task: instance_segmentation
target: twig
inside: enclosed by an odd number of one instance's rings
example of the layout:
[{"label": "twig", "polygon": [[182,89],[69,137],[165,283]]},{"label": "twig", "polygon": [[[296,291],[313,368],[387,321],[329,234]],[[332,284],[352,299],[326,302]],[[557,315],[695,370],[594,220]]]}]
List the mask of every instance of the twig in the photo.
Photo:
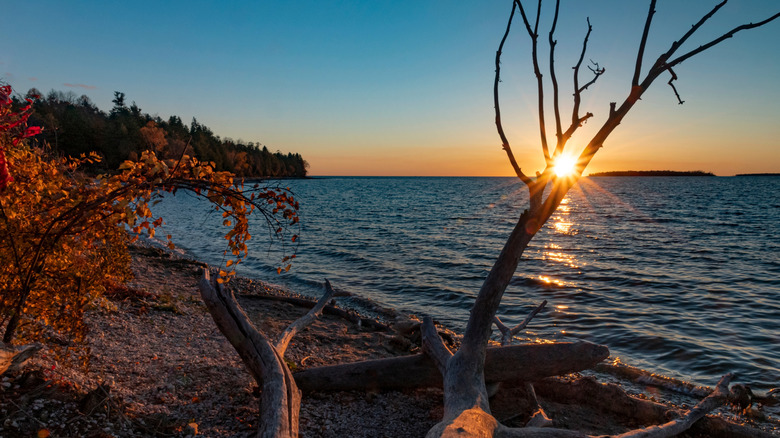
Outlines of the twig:
[{"label": "twig", "polygon": [[594,74],[593,79],[582,86],[579,85],[579,70],[587,50],[587,46],[592,29],[592,25],[587,17],[588,29],[584,38],[581,52],[577,62],[573,69],[573,83],[574,91],[573,98],[572,119],[571,124],[567,130],[563,133],[562,138],[555,150],[554,155],[556,157],[562,153],[565,146],[576,130],[584,124],[587,119],[593,117],[593,113],[587,112],[585,116],[579,117],[579,111],[581,103],[581,95],[588,87],[596,82],[601,75],[605,73],[605,68],[601,67],[596,63],[591,60],[596,69],[588,67]]},{"label": "twig", "polygon": [[511,343],[514,336],[526,327],[530,322],[547,304],[547,300],[544,300],[542,303],[529,313],[527,317],[518,325],[511,329],[501,322],[501,320],[496,316],[494,316],[494,323],[502,333],[501,346],[506,345]]},{"label": "twig", "polygon": [[668,70],[670,72],[671,76],[670,80],[668,81],[668,85],[672,88],[675,95],[678,101],[678,104],[682,105],[684,102],[681,98],[673,82],[679,78],[677,76],[671,67],[669,67]]}]

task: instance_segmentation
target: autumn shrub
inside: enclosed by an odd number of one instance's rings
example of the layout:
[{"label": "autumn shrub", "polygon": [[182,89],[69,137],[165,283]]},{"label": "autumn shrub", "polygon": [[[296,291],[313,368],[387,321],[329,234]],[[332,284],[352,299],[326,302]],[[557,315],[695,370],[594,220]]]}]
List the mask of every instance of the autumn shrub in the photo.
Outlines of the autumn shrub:
[{"label": "autumn shrub", "polygon": [[[234,268],[248,253],[246,242],[251,238],[248,218],[253,213],[261,214],[272,231],[271,237],[286,242],[295,242],[298,204],[286,189],[256,187],[245,191],[242,182],[226,172],[216,172],[212,163],[204,163],[183,154],[174,160],[160,160],[153,151],[145,151],[139,160],[124,162],[117,173],[95,177],[80,172],[79,167],[100,160],[94,153],[75,159],[52,156],[42,147],[32,147],[24,139],[41,132],[33,127],[25,127],[31,103],[14,110],[10,97],[10,87],[5,86],[0,95],[0,262],[4,268],[0,273],[0,328],[4,328],[3,342],[10,343],[16,335],[23,341],[45,341],[65,337],[69,340],[82,341],[85,335],[84,312],[103,295],[107,287],[122,283],[130,277],[127,243],[143,232],[154,238],[156,227],[163,225],[163,218],[154,218],[150,207],[164,194],[186,189],[208,200],[222,215],[223,225],[228,227],[225,265],[220,271],[220,282],[234,274]],[[170,234],[166,242],[173,247]]]}]

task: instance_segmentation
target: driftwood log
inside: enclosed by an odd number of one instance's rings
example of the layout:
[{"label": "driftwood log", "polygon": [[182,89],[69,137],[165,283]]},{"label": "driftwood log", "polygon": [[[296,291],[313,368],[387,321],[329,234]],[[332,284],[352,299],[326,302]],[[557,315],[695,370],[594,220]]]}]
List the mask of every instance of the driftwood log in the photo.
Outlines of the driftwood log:
[{"label": "driftwood log", "polygon": [[[638,424],[663,424],[675,419],[680,418],[682,414],[669,406],[648,400],[629,396],[619,385],[597,382],[593,377],[584,377],[569,381],[553,378],[544,379],[534,383],[537,394],[546,400],[564,404],[586,405],[618,417],[630,419]],[[716,416],[707,416],[702,418],[691,427],[690,431],[701,436],[737,438],[770,438],[775,435],[760,430],[732,423]]]},{"label": "driftwood log", "polygon": [[[432,359],[426,354],[413,355],[313,368],[295,373],[294,377],[299,388],[303,391],[338,391],[372,389],[395,390],[428,387],[442,387],[442,376]],[[592,367],[608,357],[609,352],[607,347],[584,341],[570,343],[540,344],[530,344],[493,348],[488,348],[485,364],[485,380],[489,383],[502,382],[513,383],[538,380],[546,377],[563,375],[584,370]]]},{"label": "driftwood log", "polygon": [[270,438],[277,437],[282,438],[297,437],[299,429],[299,416],[301,396],[290,371],[284,360],[284,354],[291,339],[299,331],[314,321],[335,292],[326,279],[326,293],[308,313],[291,324],[282,334],[276,343],[272,343],[268,337],[254,326],[238,303],[233,293],[224,289],[221,284],[211,282],[208,269],[204,269],[203,277],[199,284],[201,296],[218,328],[236,350],[250,373],[262,389],[260,405],[260,426],[257,437]]},{"label": "driftwood log", "polygon": [[42,348],[39,344],[34,344],[16,347],[0,342],[0,376],[8,372],[13,372],[21,367],[36,353]]}]

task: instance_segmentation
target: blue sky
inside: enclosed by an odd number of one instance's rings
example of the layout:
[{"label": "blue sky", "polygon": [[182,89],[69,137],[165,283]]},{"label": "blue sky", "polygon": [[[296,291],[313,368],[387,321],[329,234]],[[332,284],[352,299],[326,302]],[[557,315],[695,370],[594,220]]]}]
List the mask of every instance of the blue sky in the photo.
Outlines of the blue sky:
[{"label": "blue sky", "polygon": [[[24,0],[5,4],[5,21],[0,31],[0,75],[19,92],[35,87],[44,92],[54,89],[89,95],[100,108],[109,110],[114,90],[122,91],[144,111],[165,118],[175,113],[188,122],[193,116],[223,137],[259,142],[274,150],[299,152],[310,162],[313,175],[512,175],[493,123],[492,86],[495,54],[511,5],[511,1],[270,1],[244,2],[160,1],[150,2],[44,1]],[[780,57],[776,49],[780,28],[780,20],[759,29],[743,32],[710,51],[685,62],[677,70],[677,87],[686,103],[679,106],[662,76],[607,142],[586,171],[637,169],[707,170],[722,175],[750,172],[780,172],[780,84]],[[610,100],[622,101],[629,87],[636,49],[647,8],[646,1],[563,1],[558,27],[556,64],[563,97],[571,95],[571,73],[586,29],[585,16],[594,24],[587,56],[607,69],[606,73],[583,98],[583,110],[596,114],[571,145],[580,148],[605,118]],[[531,171],[541,169],[542,162],[536,125],[535,96],[527,35],[518,20],[505,50],[501,88],[505,127],[522,167]],[[661,0],[658,5],[645,63],[649,64],[716,2]],[[690,49],[738,25],[764,18],[780,10],[780,3],[762,0],[733,0],[684,48]],[[568,118],[570,102],[563,98],[564,118]],[[546,49],[546,24],[540,48]],[[535,2],[526,2],[528,11],[535,11]]]}]

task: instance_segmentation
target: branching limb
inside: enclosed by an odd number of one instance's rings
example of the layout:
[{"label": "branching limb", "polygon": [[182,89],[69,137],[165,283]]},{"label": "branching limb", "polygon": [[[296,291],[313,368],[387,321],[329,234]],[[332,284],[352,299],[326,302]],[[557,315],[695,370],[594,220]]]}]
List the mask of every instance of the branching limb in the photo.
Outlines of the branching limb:
[{"label": "branching limb", "polygon": [[539,67],[538,56],[538,28],[541,11],[541,0],[538,1],[534,27],[532,30],[526,15],[521,0],[514,0],[520,10],[526,29],[532,42],[532,59],[534,72],[537,82],[538,110],[540,134],[540,138],[544,157],[548,167],[551,162],[547,140],[545,119],[544,102],[544,87],[543,76]]},{"label": "branching limb", "polygon": [[576,64],[573,68],[573,78],[574,86],[573,103],[571,124],[563,134],[556,148],[554,155],[556,157],[562,153],[565,146],[576,130],[584,124],[587,119],[593,117],[593,113],[587,112],[584,116],[580,117],[579,113],[581,102],[581,95],[588,87],[596,82],[601,75],[605,73],[605,68],[599,66],[599,64],[592,61],[591,62],[595,67],[587,66],[594,74],[593,78],[583,86],[579,86],[579,70],[582,64],[587,48],[589,37],[592,31],[592,25],[587,17],[588,29],[584,38],[581,53]]},{"label": "branching limb", "polygon": [[726,4],[728,0],[723,0],[723,1],[714,6],[712,10],[704,16],[695,24],[678,40],[674,42],[668,51],[661,56],[657,62],[657,66],[660,63],[665,63],[687,40],[691,36],[722,7]]},{"label": "branching limb", "polygon": [[424,316],[421,328],[423,350],[428,356],[432,358],[440,372],[444,375],[446,372],[448,360],[454,355],[444,344],[436,329],[430,316]]},{"label": "branching limb", "polygon": [[593,66],[588,65],[588,69],[594,74],[594,77],[588,82],[576,91],[579,93],[586,90],[590,86],[596,82],[601,75],[605,73],[605,68],[599,66],[597,62],[590,60],[590,62]]},{"label": "branching limb", "polygon": [[673,60],[668,62],[666,66],[671,67],[676,66],[689,58],[722,42],[727,39],[731,38],[735,34],[740,31],[754,28],[762,26],[780,17],[780,12],[779,12],[764,20],[756,23],[751,23],[739,26],[719,37]]},{"label": "branching limb", "polygon": [[254,327],[232,293],[224,289],[218,282],[215,286],[211,281],[208,270],[204,269],[204,273],[199,285],[201,296],[218,328],[236,350],[247,368],[262,389],[261,394],[260,428],[258,436],[265,437],[298,437],[298,419],[300,408],[300,393],[290,371],[283,358],[266,337]]},{"label": "branching limb", "polygon": [[501,117],[499,98],[499,93],[498,89],[500,80],[500,60],[505,42],[508,36],[517,5],[513,3],[506,30],[503,36],[496,53],[495,64],[495,73],[493,95],[494,93],[494,99],[495,121],[498,133],[502,142],[502,147],[505,151],[512,166],[518,178],[527,185],[531,183],[532,179],[527,176],[523,173],[516,160],[511,149],[509,142],[504,132]]},{"label": "branching limb", "polygon": [[547,300],[544,301],[532,311],[529,314],[520,324],[511,329],[501,322],[498,316],[494,317],[494,323],[502,334],[501,345],[506,345],[511,343],[514,336],[526,327],[530,322],[547,304]]},{"label": "branching limb", "polygon": [[650,2],[645,25],[637,53],[635,68],[632,80],[632,88],[639,86],[639,80],[641,73],[642,63],[651,24],[653,16],[655,13],[656,0],[651,0]]},{"label": "branching limb", "polygon": [[559,106],[559,92],[557,79],[554,66],[554,53],[557,42],[554,38],[554,34],[557,24],[559,10],[560,0],[556,0],[554,16],[549,35],[549,43],[550,47],[549,60],[549,64],[552,87],[553,87],[553,105],[556,129],[556,152],[562,148],[562,142],[563,136]]},{"label": "branching limb", "polygon": [[292,338],[296,334],[302,329],[313,323],[320,315],[323,309],[334,295],[335,291],[332,287],[329,281],[325,278],[325,292],[313,308],[305,315],[293,322],[281,335],[275,344],[275,347],[279,354],[283,356]]}]

